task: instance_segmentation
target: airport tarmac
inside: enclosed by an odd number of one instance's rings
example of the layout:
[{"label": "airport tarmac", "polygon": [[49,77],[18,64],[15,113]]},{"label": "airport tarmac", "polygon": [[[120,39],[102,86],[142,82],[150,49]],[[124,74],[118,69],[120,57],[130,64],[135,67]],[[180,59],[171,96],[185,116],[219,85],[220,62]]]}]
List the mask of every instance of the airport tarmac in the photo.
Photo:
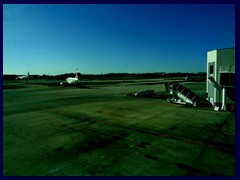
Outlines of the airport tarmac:
[{"label": "airport tarmac", "polygon": [[[34,85],[27,82],[23,84],[25,88],[3,89],[3,176],[10,176],[235,176],[235,112],[215,112],[212,108],[194,107],[168,103],[166,99],[157,97],[149,98],[139,98],[126,96],[127,93],[133,93],[143,89],[153,89],[157,95],[165,92],[164,84],[144,84],[124,83],[96,86],[92,85],[86,88]],[[205,95],[205,82],[195,82],[186,84],[189,88],[201,96]]]}]

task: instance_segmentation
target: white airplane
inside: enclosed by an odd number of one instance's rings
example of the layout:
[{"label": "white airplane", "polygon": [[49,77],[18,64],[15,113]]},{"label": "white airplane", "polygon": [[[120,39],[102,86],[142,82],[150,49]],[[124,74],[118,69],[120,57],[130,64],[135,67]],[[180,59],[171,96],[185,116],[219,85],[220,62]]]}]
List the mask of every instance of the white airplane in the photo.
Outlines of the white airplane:
[{"label": "white airplane", "polygon": [[60,82],[60,85],[69,84],[75,85],[79,83],[78,74],[78,67],[76,73],[75,77],[68,77],[66,80],[66,82]]},{"label": "white airplane", "polygon": [[19,76],[15,79],[17,80],[22,80],[30,78],[29,77],[29,73],[28,71],[27,75]]}]

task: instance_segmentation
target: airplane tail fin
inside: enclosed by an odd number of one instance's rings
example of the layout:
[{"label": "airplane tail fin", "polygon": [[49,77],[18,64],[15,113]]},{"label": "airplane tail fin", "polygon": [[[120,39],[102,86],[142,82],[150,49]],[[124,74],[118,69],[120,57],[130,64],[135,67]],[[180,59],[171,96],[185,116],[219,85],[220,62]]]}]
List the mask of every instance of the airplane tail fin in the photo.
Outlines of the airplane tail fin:
[{"label": "airplane tail fin", "polygon": [[30,74],[28,70],[27,76],[29,77],[29,73]]},{"label": "airplane tail fin", "polygon": [[78,67],[77,69],[75,78],[79,79],[78,78]]}]

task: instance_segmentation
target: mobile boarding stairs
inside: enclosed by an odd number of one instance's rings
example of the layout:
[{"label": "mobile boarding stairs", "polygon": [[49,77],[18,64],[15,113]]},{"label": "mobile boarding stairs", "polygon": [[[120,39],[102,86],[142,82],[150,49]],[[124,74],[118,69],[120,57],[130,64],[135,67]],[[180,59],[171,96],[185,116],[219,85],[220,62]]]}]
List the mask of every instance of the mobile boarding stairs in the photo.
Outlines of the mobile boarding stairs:
[{"label": "mobile boarding stairs", "polygon": [[169,82],[165,83],[165,88],[168,96],[167,101],[173,103],[183,104],[188,105],[197,106],[197,104],[199,101],[199,96],[187,88],[182,85],[177,83],[172,83]]}]

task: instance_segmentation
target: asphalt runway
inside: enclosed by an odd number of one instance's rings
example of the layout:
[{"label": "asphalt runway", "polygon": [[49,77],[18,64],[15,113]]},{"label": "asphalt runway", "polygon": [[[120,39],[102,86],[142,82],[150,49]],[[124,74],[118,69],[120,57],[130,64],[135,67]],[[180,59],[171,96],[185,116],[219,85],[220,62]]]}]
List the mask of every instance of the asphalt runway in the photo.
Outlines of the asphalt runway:
[{"label": "asphalt runway", "polygon": [[[127,93],[133,93],[143,89],[153,89],[156,94],[164,93],[164,85],[152,82],[148,84],[142,82],[138,84],[130,83],[111,84],[98,86],[91,85],[87,88],[82,88],[36,85],[29,83],[23,83],[26,88],[3,89],[3,176],[136,176],[235,176],[235,114],[230,112],[217,112],[209,108],[191,107],[169,103],[163,98],[158,97],[150,98],[139,98],[126,96]],[[185,84],[191,89],[202,96],[205,94],[205,82],[200,82]]]}]

